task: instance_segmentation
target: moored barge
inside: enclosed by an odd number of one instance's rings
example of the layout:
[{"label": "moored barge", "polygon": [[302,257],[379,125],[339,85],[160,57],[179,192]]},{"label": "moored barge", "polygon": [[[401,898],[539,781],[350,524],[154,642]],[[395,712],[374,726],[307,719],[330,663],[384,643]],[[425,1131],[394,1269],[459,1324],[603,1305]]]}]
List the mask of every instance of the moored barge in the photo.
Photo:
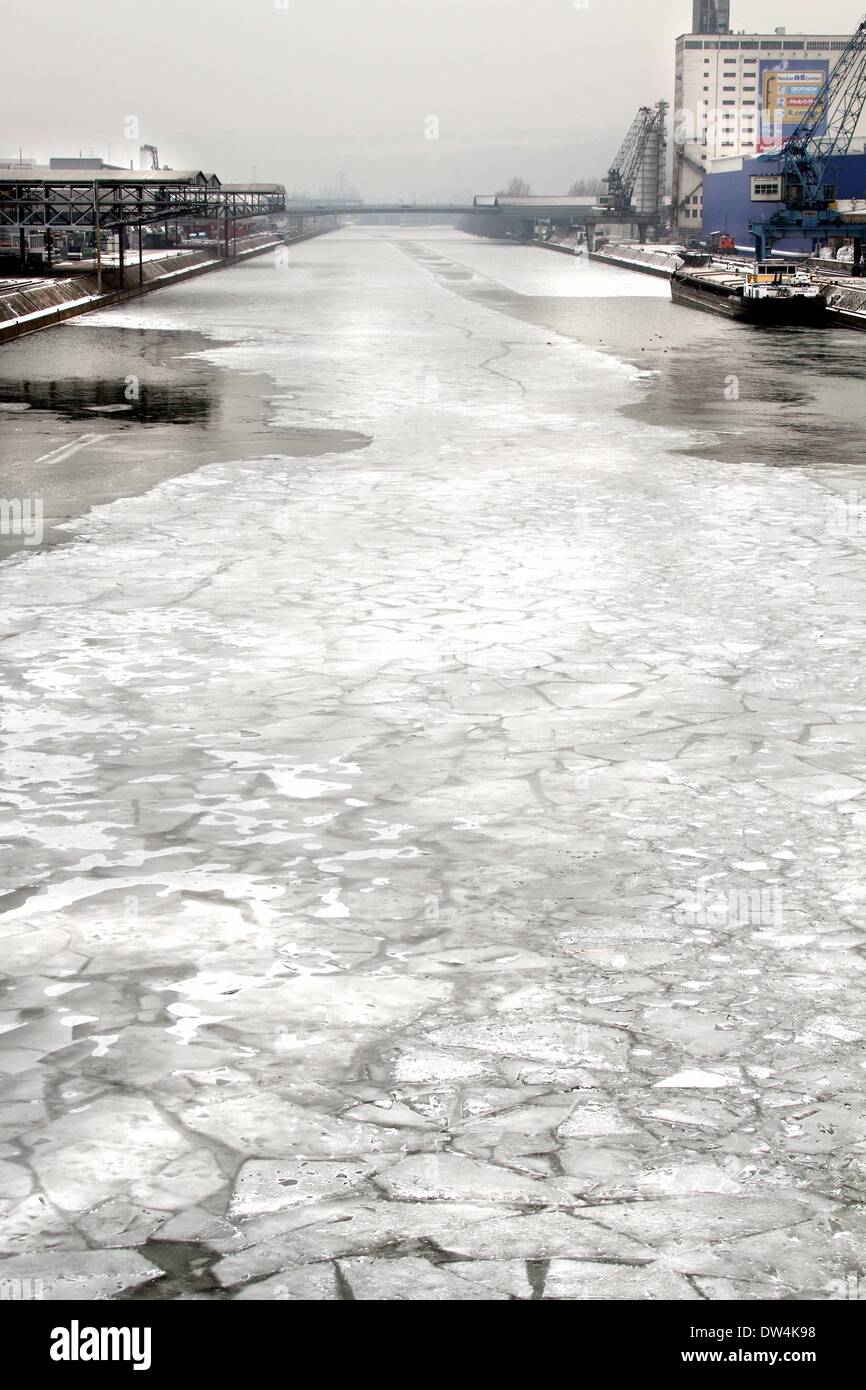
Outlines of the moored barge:
[{"label": "moored barge", "polygon": [[676,270],[671,279],[672,300],[676,303],[753,324],[814,325],[824,321],[827,309],[825,291],[796,265],[770,261],[741,266],[728,262],[714,262],[698,267],[686,265]]}]

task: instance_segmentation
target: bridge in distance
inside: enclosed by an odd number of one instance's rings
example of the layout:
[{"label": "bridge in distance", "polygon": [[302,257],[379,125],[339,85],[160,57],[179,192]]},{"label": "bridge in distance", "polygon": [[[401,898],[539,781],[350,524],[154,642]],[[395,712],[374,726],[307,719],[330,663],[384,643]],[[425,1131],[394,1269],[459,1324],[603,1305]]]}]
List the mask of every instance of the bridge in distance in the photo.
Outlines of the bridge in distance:
[{"label": "bridge in distance", "polygon": [[350,200],[328,200],[303,205],[286,200],[285,211],[295,216],[356,215],[470,215],[523,217],[537,219],[581,218],[597,201],[590,197],[552,196],[528,196],[523,198],[492,195],[477,196],[471,203],[439,203],[393,202],[361,203]]},{"label": "bridge in distance", "polygon": [[399,214],[408,214],[427,215],[431,214],[462,215],[484,212],[488,213],[498,211],[491,206],[482,208],[471,204],[374,203],[361,205],[349,202],[330,202],[302,205],[286,203],[286,212],[294,215],[313,216],[338,215]]}]

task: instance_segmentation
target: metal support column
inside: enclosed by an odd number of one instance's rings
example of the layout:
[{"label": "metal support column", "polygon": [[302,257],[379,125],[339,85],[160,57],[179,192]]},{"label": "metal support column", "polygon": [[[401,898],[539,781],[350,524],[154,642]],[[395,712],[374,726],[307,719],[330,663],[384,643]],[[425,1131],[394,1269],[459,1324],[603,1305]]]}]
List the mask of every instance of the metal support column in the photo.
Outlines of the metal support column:
[{"label": "metal support column", "polygon": [[100,215],[98,188],[97,184],[94,180],[93,192],[94,212],[94,225],[96,249],[97,283],[97,294],[102,295],[102,269]]},{"label": "metal support column", "polygon": [[52,245],[50,215],[47,196],[43,205],[43,214],[45,225],[44,241],[45,251],[46,268],[50,271],[52,264]]}]

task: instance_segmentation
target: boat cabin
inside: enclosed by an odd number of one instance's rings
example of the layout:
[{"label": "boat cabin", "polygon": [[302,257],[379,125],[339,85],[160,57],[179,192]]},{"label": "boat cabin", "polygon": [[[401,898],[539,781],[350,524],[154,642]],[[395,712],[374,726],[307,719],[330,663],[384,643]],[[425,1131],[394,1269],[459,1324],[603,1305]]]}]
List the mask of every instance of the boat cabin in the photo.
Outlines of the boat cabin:
[{"label": "boat cabin", "polygon": [[783,263],[776,261],[761,261],[756,263],[754,270],[749,272],[749,281],[753,284],[779,284],[797,275],[798,269],[797,265]]}]

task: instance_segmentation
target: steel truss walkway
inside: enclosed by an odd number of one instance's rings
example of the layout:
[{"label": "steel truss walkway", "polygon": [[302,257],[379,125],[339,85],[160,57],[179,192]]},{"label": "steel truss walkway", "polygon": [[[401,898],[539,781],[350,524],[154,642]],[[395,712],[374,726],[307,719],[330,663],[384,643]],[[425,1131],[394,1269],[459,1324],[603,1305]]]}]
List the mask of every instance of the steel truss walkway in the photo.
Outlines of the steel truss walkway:
[{"label": "steel truss walkway", "polygon": [[53,172],[35,177],[32,170],[0,170],[0,228],[43,230],[99,229],[110,230],[187,217],[243,219],[285,212],[285,190],[279,185],[222,185],[217,176],[201,172],[143,171],[120,174],[113,171]]}]

